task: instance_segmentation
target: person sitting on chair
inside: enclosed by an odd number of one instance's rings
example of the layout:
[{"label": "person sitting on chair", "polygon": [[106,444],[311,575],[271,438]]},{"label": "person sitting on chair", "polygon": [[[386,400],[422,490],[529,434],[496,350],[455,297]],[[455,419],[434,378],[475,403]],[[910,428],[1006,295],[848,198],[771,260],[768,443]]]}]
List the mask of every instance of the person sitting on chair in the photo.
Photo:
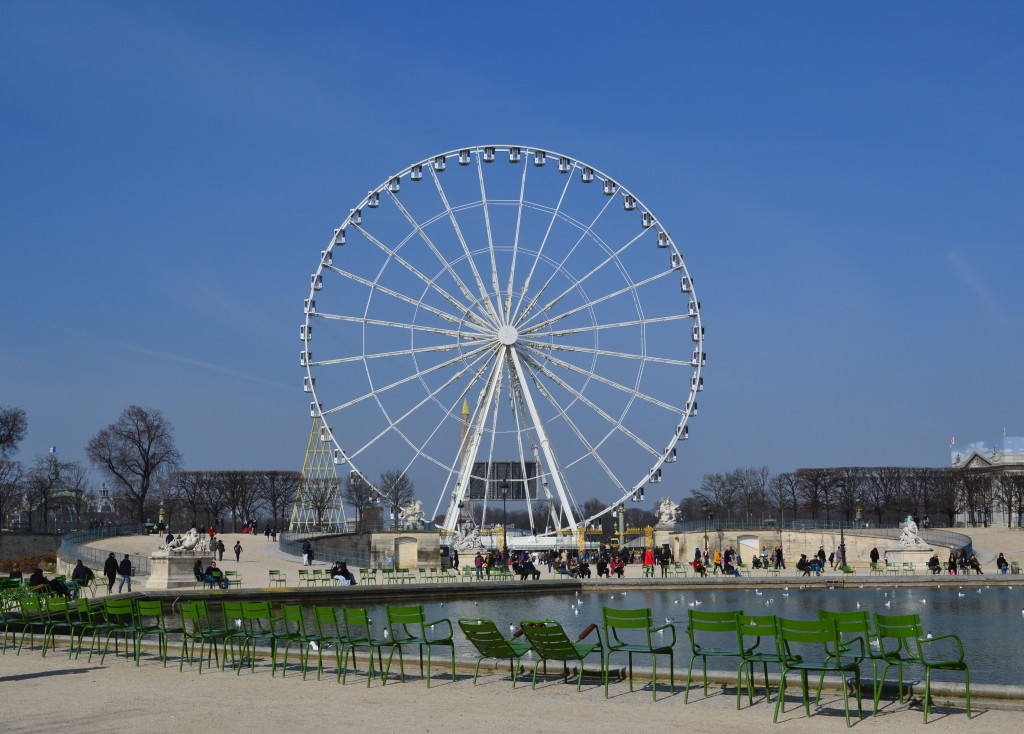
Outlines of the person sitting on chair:
[{"label": "person sitting on chair", "polygon": [[624,573],[624,563],[619,559],[613,558],[610,562],[610,571],[615,574],[618,578],[622,578]]},{"label": "person sitting on chair", "polygon": [[740,577],[740,571],[731,564],[733,563],[729,560],[724,560],[722,568],[724,574],[734,575],[736,577]]},{"label": "person sitting on chair", "polygon": [[535,566],[531,559],[528,558],[519,565],[519,569],[518,571],[520,580],[526,580],[531,577],[537,581],[540,577],[540,572]]},{"label": "person sitting on chair", "polygon": [[752,565],[753,569],[761,569],[762,565],[761,560],[759,556],[755,554],[753,558]]},{"label": "person sitting on chair", "polygon": [[598,560],[596,564],[597,575],[599,578],[602,577],[610,578],[610,575],[608,565],[608,561],[605,556],[601,556]]},{"label": "person sitting on chair", "polygon": [[807,559],[806,554],[801,554],[800,558],[797,563],[796,567],[798,571],[802,571],[802,576],[809,576],[811,571],[811,567]]},{"label": "person sitting on chair", "polygon": [[211,586],[216,585],[223,589],[229,588],[229,583],[226,578],[224,578],[223,573],[217,566],[215,561],[211,561],[211,565],[205,570],[203,580],[211,585]]},{"label": "person sitting on chair", "polygon": [[1006,574],[1009,566],[1008,562],[1004,555],[1004,553],[1000,552],[996,560],[997,567],[1002,574]]},{"label": "person sitting on chair", "polygon": [[933,553],[933,556],[929,560],[927,564],[929,569],[931,570],[933,574],[939,574],[942,569],[942,565],[937,553]]},{"label": "person sitting on chair", "polygon": [[974,570],[976,574],[980,574],[983,575],[983,573],[980,562],[976,556],[973,553],[970,557],[969,562],[970,569]]},{"label": "person sitting on chair", "polygon": [[707,572],[706,568],[700,560],[695,560],[692,565],[695,573],[703,577],[707,577]]},{"label": "person sitting on chair", "polygon": [[577,571],[579,578],[591,578],[591,572],[590,567],[588,561],[585,559],[580,562]]}]

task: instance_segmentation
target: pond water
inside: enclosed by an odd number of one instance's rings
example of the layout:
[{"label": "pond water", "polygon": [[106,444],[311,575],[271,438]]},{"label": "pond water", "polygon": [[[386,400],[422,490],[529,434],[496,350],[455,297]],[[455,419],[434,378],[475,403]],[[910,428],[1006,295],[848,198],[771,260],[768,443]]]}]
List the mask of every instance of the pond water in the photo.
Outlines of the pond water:
[{"label": "pond water", "polygon": [[[677,671],[689,665],[690,647],[685,633],[688,608],[704,611],[742,610],[748,614],[769,614],[796,619],[815,619],[818,608],[842,612],[860,609],[879,614],[920,614],[924,631],[935,635],[955,633],[961,636],[973,683],[1014,684],[1024,678],[1024,662],[1015,642],[1024,630],[1024,586],[959,587],[955,584],[944,584],[939,588],[865,584],[862,588],[830,589],[801,587],[797,584],[784,589],[743,589],[598,591],[569,594],[526,595],[514,598],[458,599],[425,602],[428,621],[448,617],[456,629],[456,655],[471,657],[474,652],[456,627],[458,617],[489,617],[502,629],[516,628],[522,620],[553,619],[561,622],[572,638],[591,623],[602,623],[602,606],[621,608],[651,608],[657,625],[671,619],[676,624],[677,640],[675,660]],[[386,617],[383,606],[368,606],[375,630],[381,633]],[[962,680],[962,675],[933,673],[934,680]],[[911,680],[922,672],[911,669],[906,674]]]}]

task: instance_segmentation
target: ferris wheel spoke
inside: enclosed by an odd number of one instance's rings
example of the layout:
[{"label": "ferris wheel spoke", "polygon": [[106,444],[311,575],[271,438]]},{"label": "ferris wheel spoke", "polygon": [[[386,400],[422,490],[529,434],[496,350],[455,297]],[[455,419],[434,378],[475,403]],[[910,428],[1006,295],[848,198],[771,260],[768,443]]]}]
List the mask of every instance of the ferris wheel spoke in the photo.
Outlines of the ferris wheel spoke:
[{"label": "ferris wheel spoke", "polygon": [[[583,394],[560,378],[537,361],[530,359],[528,355],[524,355],[524,359],[529,361],[538,372],[557,384],[593,410],[597,414],[610,423],[613,429],[618,431],[629,437],[639,446],[656,457],[660,456],[660,452],[655,449],[627,428],[618,420],[613,417],[590,400]],[[624,411],[628,410],[629,404]]]},{"label": "ferris wheel spoke", "polygon": [[[598,450],[611,433],[607,434],[596,447],[579,428],[570,415],[568,411],[544,385],[541,381],[534,376],[534,383],[543,396],[552,404],[583,446],[587,449],[588,454],[582,456],[576,461],[580,461],[587,456],[591,456],[609,478],[614,486],[618,487],[622,491],[626,490],[614,473],[601,456]],[[543,367],[529,356],[524,354],[523,359],[527,364],[528,369],[532,367],[534,372],[544,373]],[[568,464],[565,468],[569,468],[573,464]]]},{"label": "ferris wheel spoke", "polygon": [[644,326],[655,323],[682,320],[692,318],[689,314],[675,314],[670,316],[654,317],[622,322],[603,324],[594,324],[561,330],[540,332],[532,331],[526,331],[527,335],[532,339],[561,337],[610,329],[638,326]]},{"label": "ferris wheel spoke", "polygon": [[537,433],[541,451],[544,456],[551,478],[555,485],[556,492],[566,514],[568,525],[575,526],[576,522],[571,508],[572,502],[548,435],[540,416],[528,385],[522,378],[524,370],[515,349],[508,349],[510,368],[519,376],[518,384],[530,417],[530,421]]},{"label": "ferris wheel spoke", "polygon": [[522,446],[522,432],[525,431],[530,443],[531,456],[538,470],[538,479],[541,483],[541,490],[548,505],[548,519],[552,527],[557,527],[558,523],[554,499],[548,487],[547,473],[543,471],[544,465],[540,455],[539,442],[533,427],[520,418],[524,416],[528,418],[529,414],[524,404],[522,392],[518,387],[519,379],[510,368],[510,390],[514,397],[512,404],[512,411],[515,416],[517,429],[519,436],[520,455],[525,456]]},{"label": "ferris wheel spoke", "polygon": [[[566,296],[574,291],[580,291],[587,280],[611,263],[619,263],[619,257],[634,244],[641,239],[646,232],[642,231],[624,244],[619,250],[610,252],[604,260],[579,279],[574,280],[572,284],[561,293],[527,318],[527,313],[520,319],[518,329],[522,330],[537,327],[529,325],[531,320],[540,316],[549,311]],[[564,262],[552,274],[545,286],[535,297],[535,301],[539,300],[542,293],[552,281],[557,273],[564,266]],[[623,276],[625,275],[620,264],[619,268]],[[663,274],[668,274],[672,270],[668,270]]]},{"label": "ferris wheel spoke", "polygon": [[343,410],[359,403],[369,398],[374,398],[388,391],[432,373],[446,369],[458,363],[477,358],[481,354],[494,348],[486,344],[426,369],[413,373],[388,385],[376,388],[347,402],[322,412],[323,416]]},{"label": "ferris wheel spoke", "polygon": [[[519,332],[523,334],[530,334],[534,331],[548,326],[570,316],[604,302],[632,292],[635,299],[635,292],[640,288],[671,274],[673,270],[665,270],[640,281],[633,282],[622,288],[599,298],[593,299],[578,305],[574,308],[540,322],[520,328]],[[545,310],[567,294],[563,293],[558,299],[547,306]],[[572,287],[578,287],[579,282]]]},{"label": "ferris wheel spoke", "polygon": [[[498,277],[497,264],[495,256],[494,242],[490,214],[490,205],[488,200],[484,175],[482,157],[477,153],[477,170],[485,227],[488,251],[490,259],[491,273],[491,285],[496,298],[500,292]],[[505,317],[503,313],[499,319],[499,323],[503,323]]]},{"label": "ferris wheel spoke", "polygon": [[[493,364],[484,387],[479,393],[476,403],[475,417],[455,488],[451,495],[445,518],[444,529],[452,530],[457,518],[455,510],[464,500],[468,491],[472,473],[472,469],[481,441],[491,404],[491,399],[501,378],[503,362],[497,349],[493,354]],[[477,372],[473,382],[481,377],[487,365],[483,365]]]},{"label": "ferris wheel spoke", "polygon": [[469,305],[458,300],[425,274],[399,255],[397,251],[388,247],[376,237],[360,225],[353,225],[355,229],[387,255],[389,259],[393,260],[422,281],[432,290],[451,304],[460,313],[464,313],[475,320],[481,325],[485,325],[470,309]]},{"label": "ferris wheel spoke", "polygon": [[[537,267],[541,260],[546,245],[554,225],[558,218],[570,183],[572,179],[571,175],[567,177],[558,201],[555,207],[552,211],[545,233],[534,255],[530,268],[524,281],[522,289],[523,297],[528,293]],[[520,203],[520,214],[521,216],[522,203]],[[602,211],[606,208],[608,204],[606,203]],[[600,212],[595,220],[600,217]],[[523,301],[520,300],[520,307]]]},{"label": "ferris wheel spoke", "polygon": [[554,344],[547,342],[536,342],[528,340],[519,341],[535,350],[571,352],[632,360],[639,360],[679,366],[692,366],[694,362],[687,360],[680,360],[641,354],[635,354],[577,346]]},{"label": "ferris wheel spoke", "polygon": [[458,348],[459,344],[455,343],[422,347],[417,347],[408,349],[364,354],[356,356],[316,361],[311,361],[309,366],[324,366],[366,361],[374,359],[387,358],[448,351]]},{"label": "ferris wheel spoke", "polygon": [[511,321],[511,306],[515,275],[517,265],[524,204],[527,173],[530,167],[524,164],[520,184],[520,192],[517,207],[516,221],[510,270],[504,296],[503,315],[507,321]]},{"label": "ferris wheel spoke", "polygon": [[[393,202],[409,223],[415,230],[431,252],[435,256],[445,272],[451,277],[468,303],[477,303],[477,298],[473,296],[471,291],[449,262],[439,250],[422,226],[408,211],[397,195],[389,191],[389,195]],[[483,325],[482,319],[476,314],[471,311],[466,311],[467,315]]]},{"label": "ferris wheel spoke", "polygon": [[345,322],[388,327],[404,330],[431,333],[458,339],[469,339],[482,338],[491,336],[479,332],[475,333],[432,327],[406,322],[396,322],[364,317],[318,312],[311,317],[329,320],[336,320]]},{"label": "ferris wheel spoke", "polygon": [[459,317],[424,303],[420,300],[411,297],[375,282],[341,269],[332,265],[324,268],[341,276],[352,280],[373,290],[393,297],[415,307],[429,312],[451,323],[464,324],[463,318]]},{"label": "ferris wheel spoke", "polygon": [[[445,390],[464,376],[471,369],[471,365],[466,365],[454,374],[440,386],[430,392],[417,403],[412,406],[404,413],[396,419],[392,419],[383,407],[378,404],[390,425],[378,433],[355,452],[349,454],[350,458],[356,458],[371,445],[380,439],[390,431],[394,431],[403,437],[407,442],[412,443],[399,429],[400,424],[417,411],[428,402],[436,399],[436,396]],[[482,370],[497,356],[492,352],[491,358],[486,360],[478,371]]]},{"label": "ferris wheel spoke", "polygon": [[[555,366],[578,374],[601,383],[644,401],[650,404],[674,413],[680,413],[679,407],[670,404],[603,376],[597,373],[559,359],[549,354],[544,354],[543,358]],[[531,351],[537,351],[530,347]]]},{"label": "ferris wheel spoke", "polygon": [[432,166],[430,172],[444,207],[461,246],[469,267],[474,277],[480,298],[480,305],[484,309],[494,325],[498,325],[500,321],[492,303],[487,293],[486,287],[470,251],[464,235],[438,176]]},{"label": "ferris wheel spoke", "polygon": [[[551,273],[544,284],[531,299],[528,305],[522,310],[517,309],[517,313],[514,322],[518,324],[525,324],[536,305],[543,296],[550,284],[562,269],[565,263],[574,253],[587,236],[592,233],[594,228],[611,204],[612,198],[610,196],[591,221],[581,232],[579,237],[565,256],[561,258],[562,263]],[[552,225],[559,212],[557,207],[552,216]],[[525,299],[528,289],[528,285],[523,287],[523,298]],[[539,253],[534,261],[533,267],[535,268],[540,258]]]}]

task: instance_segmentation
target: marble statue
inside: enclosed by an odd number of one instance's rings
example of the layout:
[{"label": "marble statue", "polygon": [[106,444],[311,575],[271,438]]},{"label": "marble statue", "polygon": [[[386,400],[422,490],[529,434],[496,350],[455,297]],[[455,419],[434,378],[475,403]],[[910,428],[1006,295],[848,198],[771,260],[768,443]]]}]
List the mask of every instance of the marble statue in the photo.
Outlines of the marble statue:
[{"label": "marble statue", "polygon": [[168,557],[172,555],[179,555],[195,553],[205,553],[207,550],[207,543],[206,536],[199,533],[195,528],[191,528],[184,536],[180,536],[174,539],[165,545],[159,547],[159,550],[152,554],[153,557]]},{"label": "marble statue", "polygon": [[658,525],[669,525],[674,524],[677,520],[679,509],[679,505],[675,503],[670,499],[666,497],[661,499],[656,506],[657,522]]},{"label": "marble statue", "polygon": [[918,536],[918,526],[911,516],[908,515],[905,519],[904,524],[898,542],[899,548],[909,548],[925,546],[927,544]]}]

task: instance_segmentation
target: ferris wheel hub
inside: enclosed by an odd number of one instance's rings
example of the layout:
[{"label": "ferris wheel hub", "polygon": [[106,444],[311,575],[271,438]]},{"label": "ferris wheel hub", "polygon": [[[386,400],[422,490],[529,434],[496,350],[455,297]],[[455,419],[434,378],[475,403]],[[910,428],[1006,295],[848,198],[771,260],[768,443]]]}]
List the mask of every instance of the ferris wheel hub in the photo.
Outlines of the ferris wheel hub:
[{"label": "ferris wheel hub", "polygon": [[518,329],[511,325],[503,325],[498,329],[497,336],[500,343],[505,346],[511,346],[517,342],[519,335]]}]

